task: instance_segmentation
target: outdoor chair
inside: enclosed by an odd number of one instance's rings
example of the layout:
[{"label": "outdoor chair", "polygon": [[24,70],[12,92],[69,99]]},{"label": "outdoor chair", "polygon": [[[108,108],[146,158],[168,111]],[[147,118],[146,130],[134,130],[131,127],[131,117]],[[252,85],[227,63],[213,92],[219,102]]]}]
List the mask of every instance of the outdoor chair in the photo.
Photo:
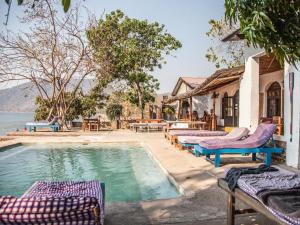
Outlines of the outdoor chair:
[{"label": "outdoor chair", "polygon": [[250,131],[246,128],[243,127],[239,128],[234,128],[227,134],[223,136],[211,136],[207,137],[189,136],[178,136],[178,143],[184,148],[192,148],[194,154],[194,146],[199,144],[200,142],[208,140],[213,140],[217,138],[218,139],[230,141],[234,141],[239,140],[248,136],[249,132]]},{"label": "outdoor chair", "polygon": [[221,154],[248,154],[252,153],[252,160],[255,161],[257,153],[261,153],[265,154],[265,163],[270,166],[272,153],[282,153],[284,149],[276,147],[267,147],[266,145],[271,138],[273,141],[273,135],[277,127],[273,124],[260,124],[257,128],[255,132],[247,138],[240,140],[233,141],[231,140],[225,140],[219,139],[203,141],[194,147],[194,151],[196,156],[205,155],[208,161],[213,161],[210,159],[210,155],[215,155],[214,162],[215,167],[219,167],[221,163]]},{"label": "outdoor chair", "polygon": [[227,134],[227,132],[221,131],[200,130],[199,129],[195,130],[189,129],[188,130],[184,129],[182,130],[172,130],[168,132],[167,137],[171,142],[171,144],[178,144],[178,137],[181,136],[189,136],[202,137],[219,136],[223,136]]}]

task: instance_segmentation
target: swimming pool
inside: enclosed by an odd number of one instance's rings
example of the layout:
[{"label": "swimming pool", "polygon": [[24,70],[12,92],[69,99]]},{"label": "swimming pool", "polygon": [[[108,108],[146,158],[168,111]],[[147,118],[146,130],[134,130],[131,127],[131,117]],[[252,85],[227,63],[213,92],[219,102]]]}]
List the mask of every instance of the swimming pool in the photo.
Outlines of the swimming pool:
[{"label": "swimming pool", "polygon": [[51,180],[55,181],[70,180],[82,181],[83,180],[99,180],[106,183],[106,201],[132,201],[162,199],[173,198],[179,196],[177,189],[169,181],[166,175],[157,164],[151,158],[143,147],[138,144],[128,144],[124,143],[112,144],[101,143],[101,144],[48,144],[43,144],[23,145],[6,150],[0,151],[0,195],[8,195],[21,196],[35,181],[42,180]]}]

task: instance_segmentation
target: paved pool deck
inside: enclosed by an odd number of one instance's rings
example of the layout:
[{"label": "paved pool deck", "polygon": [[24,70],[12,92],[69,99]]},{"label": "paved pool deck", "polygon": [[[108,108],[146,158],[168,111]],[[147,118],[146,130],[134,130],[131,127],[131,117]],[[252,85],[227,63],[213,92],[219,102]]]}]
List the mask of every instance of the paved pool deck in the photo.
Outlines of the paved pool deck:
[{"label": "paved pool deck", "polygon": [[[120,144],[126,142],[139,142],[147,148],[153,157],[176,182],[183,191],[183,195],[175,199],[133,202],[115,202],[106,204],[106,225],[160,225],[164,224],[169,225],[207,225],[226,225],[227,194],[217,187],[217,178],[223,174],[225,167],[253,165],[258,165],[251,161],[251,157],[244,157],[236,155],[233,157],[229,155],[225,157],[222,161],[225,165],[219,168],[216,168],[202,157],[196,157],[185,151],[180,151],[172,145],[164,137],[163,133],[137,133],[127,130],[120,130],[118,131],[92,132],[80,132],[60,133],[35,133],[29,136],[15,136],[13,140],[4,141],[0,142],[0,147],[11,145],[18,143],[40,143],[55,142],[62,143],[73,142],[84,143],[95,142],[99,143],[108,142],[119,142]],[[236,224],[250,225],[259,224],[271,225],[275,224],[259,214],[252,214],[249,216],[237,216]],[[238,202],[240,208],[246,207]]]}]

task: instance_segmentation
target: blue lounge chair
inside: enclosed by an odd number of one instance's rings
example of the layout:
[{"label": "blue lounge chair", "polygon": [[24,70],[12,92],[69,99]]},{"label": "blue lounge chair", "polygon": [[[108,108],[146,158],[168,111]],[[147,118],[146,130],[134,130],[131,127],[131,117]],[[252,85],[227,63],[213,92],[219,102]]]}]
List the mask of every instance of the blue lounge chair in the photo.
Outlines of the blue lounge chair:
[{"label": "blue lounge chair", "polygon": [[221,154],[248,154],[252,153],[252,160],[255,161],[257,153],[261,153],[265,154],[265,164],[270,165],[271,163],[271,159],[272,153],[282,153],[284,149],[276,147],[267,147],[266,145],[269,140],[273,138],[273,135],[277,127],[273,124],[260,124],[252,135],[245,139],[241,140],[234,141],[230,140],[225,140],[217,139],[213,140],[203,141],[194,147],[194,151],[196,156],[205,155],[208,161],[213,161],[210,159],[210,155],[215,155],[214,162],[215,167],[219,167],[221,163]]},{"label": "blue lounge chair", "polygon": [[48,123],[43,123],[29,122],[25,124],[26,130],[27,128],[30,132],[35,131],[36,131],[37,128],[49,128],[54,132],[55,132],[59,131],[60,127],[60,124],[59,126],[58,121],[59,117],[55,117]]}]

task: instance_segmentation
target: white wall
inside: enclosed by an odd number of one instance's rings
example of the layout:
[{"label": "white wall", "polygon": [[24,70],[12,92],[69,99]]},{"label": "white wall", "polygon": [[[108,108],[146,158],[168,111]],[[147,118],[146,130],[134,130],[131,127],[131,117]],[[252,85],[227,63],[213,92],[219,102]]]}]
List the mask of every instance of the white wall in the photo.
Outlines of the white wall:
[{"label": "white wall", "polygon": [[[194,112],[194,110],[198,112],[198,116],[201,117],[203,116],[203,112],[209,110],[208,107],[208,97],[206,96],[195,96],[192,98],[192,102],[193,106],[192,105],[193,110]],[[182,83],[179,88],[177,94],[178,95],[185,93],[188,91],[192,90],[189,86],[182,82]],[[179,106],[178,101],[175,101],[173,104],[178,113],[178,110]],[[187,114],[185,113],[187,112],[183,112],[183,115]],[[189,99],[185,100],[189,102]],[[177,117],[177,112],[176,115]],[[189,108],[188,109],[189,111]]]},{"label": "white wall", "polygon": [[208,96],[194,96],[192,99],[193,107],[193,111],[197,111],[198,112],[198,116],[201,117],[203,116],[204,111],[207,111],[209,114],[209,110],[208,106],[209,102]]},{"label": "white wall", "polygon": [[185,93],[190,90],[192,89],[184,83],[182,81],[182,83],[179,88],[177,94],[178,95]]},{"label": "white wall", "polygon": [[[280,84],[282,92],[284,88],[283,79],[284,81],[284,72],[285,71],[281,70],[279,71],[278,71],[261,75],[260,74],[259,81],[259,93],[263,93],[264,95],[263,112],[263,116],[266,117],[267,115],[267,91],[273,82],[277,82]],[[282,110],[284,109],[283,104],[283,100],[282,98],[281,105]],[[283,116],[283,111],[281,113]]]},{"label": "white wall", "polygon": [[240,87],[239,110],[239,127],[247,127],[252,133],[257,127],[259,118],[259,66],[258,59],[254,58],[255,57],[250,57],[246,62],[245,67],[245,71],[240,81]]},{"label": "white wall", "polygon": [[[286,161],[287,165],[292,167],[299,168],[300,166],[300,153],[299,155],[300,149],[300,136],[299,132],[300,120],[300,103],[299,105],[300,99],[300,71],[295,68],[295,67],[291,66],[286,63],[284,73],[284,84],[285,88],[284,95],[284,126],[287,146],[286,153]],[[293,130],[292,140],[290,140],[291,135],[290,134],[290,126],[291,118],[290,109],[291,109],[289,89],[289,73],[294,71],[294,89],[293,94],[294,92],[293,103],[293,118],[292,122],[293,126],[292,132]],[[300,69],[300,63],[296,66]]]}]

